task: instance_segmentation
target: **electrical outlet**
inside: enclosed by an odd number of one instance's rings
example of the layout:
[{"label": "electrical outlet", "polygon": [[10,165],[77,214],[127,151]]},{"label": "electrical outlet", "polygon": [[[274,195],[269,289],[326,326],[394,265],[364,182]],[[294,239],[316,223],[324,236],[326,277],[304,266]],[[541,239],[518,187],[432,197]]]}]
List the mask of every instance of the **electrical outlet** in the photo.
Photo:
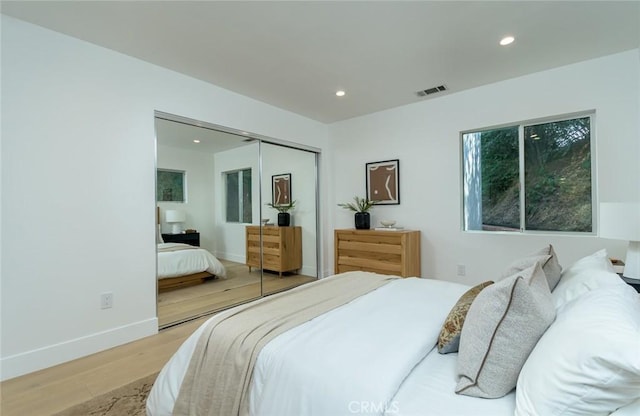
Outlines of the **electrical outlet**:
[{"label": "electrical outlet", "polygon": [[457,275],[460,276],[465,276],[466,274],[466,266],[462,264],[458,264],[460,265],[457,265]]},{"label": "electrical outlet", "polygon": [[101,294],[101,309],[108,309],[113,307],[113,294],[112,292],[109,292]]}]

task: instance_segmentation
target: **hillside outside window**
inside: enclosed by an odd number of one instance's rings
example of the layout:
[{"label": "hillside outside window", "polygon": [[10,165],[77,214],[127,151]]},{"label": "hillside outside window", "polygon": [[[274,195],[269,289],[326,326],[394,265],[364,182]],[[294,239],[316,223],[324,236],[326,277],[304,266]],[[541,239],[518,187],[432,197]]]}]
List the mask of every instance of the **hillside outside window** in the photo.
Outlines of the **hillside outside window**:
[{"label": "hillside outside window", "polygon": [[592,155],[592,115],[582,115],[577,117],[559,118],[550,121],[523,123],[499,128],[462,132],[464,231],[507,231],[524,232],[531,231],[591,233],[593,229],[593,201],[594,197]]}]

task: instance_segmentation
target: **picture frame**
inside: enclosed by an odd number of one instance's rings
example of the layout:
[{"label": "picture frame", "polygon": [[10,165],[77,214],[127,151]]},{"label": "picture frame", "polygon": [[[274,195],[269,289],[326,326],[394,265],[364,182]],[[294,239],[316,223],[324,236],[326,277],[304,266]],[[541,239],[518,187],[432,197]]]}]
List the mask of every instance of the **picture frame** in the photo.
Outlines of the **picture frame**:
[{"label": "picture frame", "polygon": [[292,200],[292,194],[291,179],[292,175],[289,173],[272,175],[272,203],[274,207],[287,205],[291,204]]},{"label": "picture frame", "polygon": [[392,159],[383,161],[366,163],[366,195],[369,200],[373,201],[377,205],[400,205],[399,168],[399,159]]},{"label": "picture frame", "polygon": [[157,202],[179,202],[183,203],[186,202],[185,176],[185,172],[183,171],[164,169],[157,169],[156,188],[156,194]]}]

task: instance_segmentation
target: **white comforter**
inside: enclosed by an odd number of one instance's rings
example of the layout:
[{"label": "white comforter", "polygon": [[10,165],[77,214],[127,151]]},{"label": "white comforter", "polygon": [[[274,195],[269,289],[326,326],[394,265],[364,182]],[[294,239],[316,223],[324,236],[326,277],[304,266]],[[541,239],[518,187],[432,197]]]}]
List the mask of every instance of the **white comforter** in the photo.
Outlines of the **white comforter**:
[{"label": "white comforter", "polygon": [[[212,254],[206,250],[195,247],[192,249],[164,252],[158,252],[158,279],[176,277],[206,271],[219,277],[226,277],[226,270],[220,261]],[[185,244],[177,243],[159,243],[157,248],[186,247],[192,247]]]},{"label": "white comforter", "polygon": [[346,305],[289,331],[271,342],[263,349],[256,364],[250,398],[251,413],[255,415],[351,415],[355,413],[380,414],[385,410],[391,411],[401,410],[402,404],[394,402],[394,397],[403,380],[434,346],[443,322],[452,306],[467,288],[442,282],[413,278],[394,281]]},{"label": "white comforter", "polygon": [[[332,416],[357,414],[378,415],[412,415],[415,409],[408,401],[421,398],[400,396],[401,390],[414,388],[407,377],[434,348],[442,323],[451,308],[468,287],[463,285],[434,280],[412,278],[394,281],[370,293],[287,332],[278,337],[265,346],[259,355],[253,376],[250,394],[251,415],[305,415]],[[182,346],[161,372],[150,394],[147,404],[148,415],[170,415],[191,355],[200,334],[198,329]],[[449,382],[445,391],[432,397],[441,399],[441,395],[455,396]],[[506,397],[506,406],[513,415],[513,397]],[[451,367],[451,374],[446,375],[455,386],[455,373]]]},{"label": "white comforter", "polygon": [[[434,347],[442,323],[451,308],[468,287],[455,283],[425,279],[398,279],[364,296],[280,335],[264,347],[258,357],[250,386],[249,399],[251,416],[332,416],[349,415],[424,416],[512,416],[515,409],[515,395],[513,391],[500,399],[483,399],[455,394],[457,354],[440,355]],[[147,400],[147,413],[151,416],[171,415],[185,373],[203,325],[188,338],[159,374]],[[640,398],[633,403],[617,410],[610,416],[628,416],[640,414]],[[221,313],[232,314],[233,309]]]}]

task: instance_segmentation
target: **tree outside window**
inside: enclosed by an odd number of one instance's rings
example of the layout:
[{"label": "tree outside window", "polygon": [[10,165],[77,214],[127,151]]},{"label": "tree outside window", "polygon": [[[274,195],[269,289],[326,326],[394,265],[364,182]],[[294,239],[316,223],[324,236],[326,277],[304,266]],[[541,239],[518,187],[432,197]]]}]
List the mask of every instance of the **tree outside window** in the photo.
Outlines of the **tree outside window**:
[{"label": "tree outside window", "polygon": [[582,117],[539,123],[520,124],[496,129],[462,133],[464,193],[464,230],[501,231],[536,231],[591,232],[593,228],[591,144],[591,115]]}]

